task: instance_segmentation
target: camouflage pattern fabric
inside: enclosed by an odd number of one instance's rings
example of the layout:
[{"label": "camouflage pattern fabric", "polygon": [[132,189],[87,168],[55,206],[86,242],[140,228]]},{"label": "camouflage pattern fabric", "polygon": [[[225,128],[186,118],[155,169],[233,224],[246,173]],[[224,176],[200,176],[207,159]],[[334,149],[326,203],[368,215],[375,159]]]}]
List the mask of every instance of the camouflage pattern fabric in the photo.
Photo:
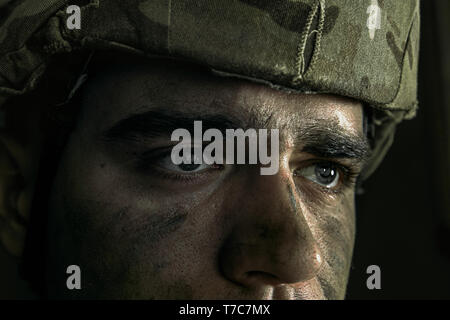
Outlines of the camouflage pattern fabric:
[{"label": "camouflage pattern fabric", "polygon": [[[332,93],[358,99],[378,110],[375,119],[376,130],[374,154],[363,176],[368,177],[381,161],[392,141],[396,124],[415,115],[417,107],[417,75],[420,21],[418,0],[224,0],[95,0],[87,1],[43,0],[11,0],[0,9],[0,107],[11,97],[24,94],[34,89],[55,54],[83,50],[119,50],[147,56],[167,56],[192,61],[206,66],[220,75],[242,77],[277,87],[283,87],[303,92]],[[73,4],[81,6],[81,29],[69,30],[66,24],[67,18],[66,7]]]}]

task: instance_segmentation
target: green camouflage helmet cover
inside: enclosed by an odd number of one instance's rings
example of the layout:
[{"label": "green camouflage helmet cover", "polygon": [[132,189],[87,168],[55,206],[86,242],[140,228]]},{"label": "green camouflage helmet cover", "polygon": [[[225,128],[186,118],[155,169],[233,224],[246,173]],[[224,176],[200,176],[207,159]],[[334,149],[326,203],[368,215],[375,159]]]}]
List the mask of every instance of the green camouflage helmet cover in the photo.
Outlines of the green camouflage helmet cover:
[{"label": "green camouflage helmet cover", "polygon": [[[418,0],[194,0],[91,0],[77,1],[55,0],[11,0],[0,9],[0,107],[12,97],[28,93],[36,87],[54,55],[65,52],[78,52],[82,50],[119,50],[147,56],[168,56],[200,63],[220,75],[241,77],[301,92],[332,93],[357,99],[376,109],[374,122],[376,127],[373,156],[363,175],[367,177],[380,163],[392,141],[396,124],[404,119],[414,117],[417,107],[417,77],[420,17]],[[70,30],[67,26],[67,6],[76,4],[81,8],[81,29]]]}]

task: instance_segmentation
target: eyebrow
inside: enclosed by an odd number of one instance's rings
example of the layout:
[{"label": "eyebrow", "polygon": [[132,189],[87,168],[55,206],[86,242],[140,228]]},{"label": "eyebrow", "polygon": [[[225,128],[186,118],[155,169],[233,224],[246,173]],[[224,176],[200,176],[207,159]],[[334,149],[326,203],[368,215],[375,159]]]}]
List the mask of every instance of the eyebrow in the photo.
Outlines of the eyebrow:
[{"label": "eyebrow", "polygon": [[169,112],[162,110],[153,110],[138,114],[132,115],[125,119],[121,120],[105,132],[103,136],[109,140],[139,140],[142,138],[155,138],[163,136],[170,136],[175,129],[184,128],[192,132],[194,128],[194,121],[202,121],[202,131],[212,128],[216,128],[223,132],[227,129],[234,129],[241,128],[246,125],[240,120],[228,115],[197,113]]},{"label": "eyebrow", "polygon": [[330,121],[320,121],[316,124],[302,127],[296,140],[303,145],[302,152],[306,152],[324,158],[343,158],[354,159],[360,162],[365,163],[371,155],[371,149],[367,138],[363,136],[347,132],[334,122]]},{"label": "eyebrow", "polygon": [[[115,141],[139,141],[143,139],[159,138],[165,136],[169,137],[175,129],[184,128],[192,132],[194,128],[194,121],[202,121],[202,131],[212,128],[220,130],[224,133],[226,129],[234,129],[241,128],[246,131],[249,127],[256,128],[260,127],[254,117],[249,117],[248,122],[228,114],[184,112],[160,109],[156,109],[137,114],[133,114],[126,118],[119,121],[103,134],[104,139]],[[371,151],[367,138],[363,136],[347,132],[331,120],[315,120],[311,123],[300,120],[296,140],[302,147],[301,151],[323,158],[344,158],[353,159],[363,163],[367,161]]]}]

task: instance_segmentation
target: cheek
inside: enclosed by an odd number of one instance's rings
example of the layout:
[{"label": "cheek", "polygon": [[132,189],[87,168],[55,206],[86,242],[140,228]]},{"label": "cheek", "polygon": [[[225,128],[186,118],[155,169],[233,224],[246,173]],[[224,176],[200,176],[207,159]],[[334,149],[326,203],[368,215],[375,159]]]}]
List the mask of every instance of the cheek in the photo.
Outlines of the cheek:
[{"label": "cheek", "polygon": [[[219,192],[215,192],[213,187],[185,195],[163,195],[157,192],[154,187],[141,183],[142,177],[138,179],[109,162],[100,154],[91,153],[87,145],[74,150],[69,147],[63,160],[53,188],[51,204],[51,229],[52,241],[55,245],[54,254],[60,262],[57,268],[61,268],[66,264],[78,264],[84,271],[86,293],[91,288],[95,295],[113,290],[117,295],[134,294],[138,292],[152,297],[149,287],[169,287],[174,283],[173,288],[190,287],[185,283],[192,282],[203,274],[213,274],[215,269],[215,257],[222,233],[217,222],[218,209],[223,201]],[[183,275],[183,280],[177,281],[179,273]],[[179,292],[189,292],[183,289]]]},{"label": "cheek", "polygon": [[313,233],[318,242],[322,252],[324,260],[321,270],[318,277],[327,297],[343,299],[350,269],[354,244],[355,232],[355,213],[353,192],[347,192],[336,205],[317,208],[311,208],[315,213],[310,218]]},{"label": "cheek", "polygon": [[334,266],[332,267],[341,273],[338,269],[346,270],[350,264],[353,249],[355,233],[355,219],[354,190],[349,188],[341,193],[337,194],[332,193],[326,194],[316,188],[312,188],[309,182],[303,183],[297,190],[302,201],[302,210],[311,229],[321,248],[323,254],[328,258],[328,262]]}]

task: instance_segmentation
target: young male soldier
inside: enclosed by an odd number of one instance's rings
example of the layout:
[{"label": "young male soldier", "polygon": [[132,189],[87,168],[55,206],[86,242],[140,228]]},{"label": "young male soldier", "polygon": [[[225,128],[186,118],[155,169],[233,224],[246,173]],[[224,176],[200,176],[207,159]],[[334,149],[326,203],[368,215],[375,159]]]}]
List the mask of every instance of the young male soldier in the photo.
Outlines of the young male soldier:
[{"label": "young male soldier", "polygon": [[[356,181],[366,179],[378,165],[391,144],[396,124],[416,114],[416,81],[419,40],[418,1],[345,1],[307,0],[299,1],[207,0],[87,1],[72,3],[54,0],[37,1],[11,1],[0,10],[0,103],[5,111],[1,140],[1,241],[15,256],[23,256],[28,277],[44,295],[52,298],[239,299],[344,299],[353,247],[355,228],[354,198]],[[191,129],[195,120],[201,120],[206,128],[279,128],[279,169],[275,175],[260,175],[260,165],[213,164],[175,165],[171,160],[171,132],[178,128]],[[81,269],[81,289],[68,289],[66,269],[73,264]],[[79,3],[79,29],[76,12],[67,6]]]}]

